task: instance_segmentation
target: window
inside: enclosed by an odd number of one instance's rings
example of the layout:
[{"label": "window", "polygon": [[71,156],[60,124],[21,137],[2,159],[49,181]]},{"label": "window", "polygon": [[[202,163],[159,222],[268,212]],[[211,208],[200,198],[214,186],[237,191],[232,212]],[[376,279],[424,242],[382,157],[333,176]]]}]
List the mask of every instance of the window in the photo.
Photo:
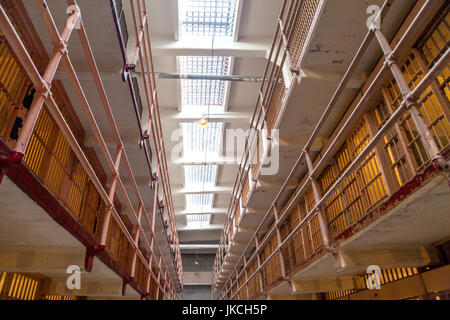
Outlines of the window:
[{"label": "window", "polygon": [[205,185],[211,186],[215,185],[216,175],[217,169],[217,165],[188,165],[184,167],[185,177],[185,186],[187,187],[196,186],[201,187]]},{"label": "window", "polygon": [[179,30],[180,38],[187,37],[208,37],[212,36],[223,37],[234,37],[237,6],[237,0],[179,0]]},{"label": "window", "polygon": [[203,128],[199,127],[195,121],[194,123],[182,123],[183,143],[183,153],[185,158],[194,158],[204,160],[207,158],[214,157],[214,158],[218,156],[221,140],[221,136],[223,124],[218,122],[211,122],[207,127]]},{"label": "window", "polygon": [[200,194],[187,194],[186,197],[186,208],[191,209],[197,209],[202,210],[208,208],[212,208],[213,197],[213,193],[202,193]]},{"label": "window", "polygon": [[[221,80],[181,80],[182,104],[182,111],[196,111],[204,113],[208,112],[208,106],[210,112],[223,112],[225,108],[227,88],[228,88],[228,82]],[[186,56],[180,58],[180,70],[182,74],[205,75],[230,75],[230,65],[231,57],[217,56]]]},{"label": "window", "polygon": [[187,226],[190,227],[197,227],[202,228],[200,227],[206,226],[210,224],[210,219],[211,215],[209,214],[199,214],[195,215],[189,215],[185,218],[187,218]]}]

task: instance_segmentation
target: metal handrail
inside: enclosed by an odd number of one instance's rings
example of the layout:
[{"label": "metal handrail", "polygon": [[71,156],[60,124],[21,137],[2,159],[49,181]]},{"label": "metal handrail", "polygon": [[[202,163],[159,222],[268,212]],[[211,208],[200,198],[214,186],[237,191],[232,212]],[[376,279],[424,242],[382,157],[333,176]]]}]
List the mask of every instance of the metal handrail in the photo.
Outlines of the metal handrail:
[{"label": "metal handrail", "polygon": [[[24,154],[26,148],[44,101],[52,116],[94,185],[100,196],[107,206],[107,217],[112,214],[127,240],[167,298],[169,297],[144,256],[138,246],[138,241],[134,240],[117,211],[112,200],[115,190],[116,182],[120,185],[125,198],[129,198],[118,174],[120,159],[124,158],[128,168],[131,169],[109,106],[89,45],[83,25],[79,32],[80,38],[92,71],[100,95],[103,99],[104,107],[117,141],[118,150],[114,163],[107,148],[93,115],[69,58],[67,43],[70,35],[77,21],[82,25],[79,9],[74,11],[69,17],[62,35],[59,34],[45,0],[35,0],[45,24],[55,46],[55,50],[43,78],[39,74],[23,43],[2,7],[0,11],[0,27],[2,32],[24,68],[34,85],[39,90],[37,93],[39,98],[34,100],[26,119],[28,123],[27,130],[21,132],[21,144],[18,143],[14,152]],[[82,106],[88,117],[89,123],[94,132],[114,178],[108,195],[105,190],[68,125],[49,91],[55,73],[60,61],[64,62],[68,71],[69,77],[80,100]],[[172,288],[173,284],[172,280],[166,277],[165,271],[164,281]],[[130,179],[135,183],[133,172],[129,170]],[[141,207],[143,201],[138,191],[137,195]],[[137,218],[130,201],[128,204],[132,210],[133,216]],[[161,253],[158,248],[157,252],[151,249],[152,257],[156,259],[153,252]],[[144,234],[144,241],[150,248],[148,240]],[[142,226],[138,220],[138,230],[143,230]],[[76,4],[75,0],[68,3]],[[151,233],[153,239],[155,234]]]},{"label": "metal handrail", "polygon": [[[131,76],[131,71],[133,71],[139,58],[143,65],[143,68],[149,68],[153,71],[153,64],[149,37],[144,38],[144,34],[149,35],[149,27],[147,23],[147,11],[145,6],[145,2],[138,0],[137,13],[133,1],[134,0],[130,0],[135,34],[137,41],[133,62],[129,63],[127,58],[125,44],[123,43],[121,31],[115,7],[115,0],[110,0],[118,34],[121,49],[124,62],[123,75],[124,81],[128,81],[132,96],[132,100],[140,133],[141,144],[144,150],[145,155],[150,174],[153,174],[148,151],[144,140],[148,139],[149,135],[145,136],[138,111],[137,103]],[[174,213],[171,195],[170,182],[168,175],[167,164],[162,136],[162,131],[160,123],[159,108],[157,103],[152,102],[153,97],[157,95],[155,80],[148,87],[148,83],[145,78],[145,93],[150,119],[151,127],[151,131],[156,133],[152,135],[155,148],[157,151],[158,177],[161,177],[164,192],[163,197],[169,205],[169,220],[172,231],[173,238],[173,242],[175,249],[175,257],[172,257],[174,269],[178,274],[178,283],[182,288],[182,272],[181,253],[179,247],[178,236],[174,220]],[[136,20],[136,15],[142,15],[141,25],[138,27]],[[172,251],[166,231],[165,233],[167,239],[167,243],[170,253]],[[164,226],[164,220],[162,214],[160,217]],[[141,45],[144,40],[144,49]],[[157,112],[155,115],[155,107]]]},{"label": "metal handrail", "polygon": [[[263,80],[260,87],[255,109],[252,116],[250,129],[255,129],[258,131],[264,127],[264,116],[266,112],[265,107],[268,105],[267,100],[267,94],[271,83],[277,83],[279,78],[274,77],[274,71],[276,68],[276,62],[279,58],[280,53],[282,46],[282,39],[278,37],[281,31],[279,22],[277,24],[268,59],[263,76]],[[220,252],[225,244],[225,240],[227,236],[228,229],[232,221],[232,217],[236,203],[239,203],[237,197],[242,192],[243,182],[246,177],[247,168],[250,158],[250,150],[253,150],[253,146],[256,142],[256,134],[251,130],[250,132],[250,136],[246,137],[246,140],[243,154],[237,175],[234,184],[232,195],[229,206],[227,216],[222,233],[218,251],[216,257],[215,268],[216,273],[219,266]],[[287,0],[283,0],[278,20],[282,20],[286,9]],[[267,79],[275,79],[275,81],[268,82]],[[284,54],[283,62],[285,58],[286,54],[285,52]],[[277,39],[279,39],[278,46],[277,45]],[[261,124],[259,123],[263,120]]]},{"label": "metal handrail", "polygon": [[[301,162],[308,153],[309,148],[319,132],[321,127],[326,120],[342,92],[373,37],[374,29],[371,29],[366,36],[351,63],[326,109],[319,122],[316,126],[311,137],[303,150],[277,196],[247,246],[231,274],[236,272],[251,243],[267,218],[268,218],[278,199]],[[292,237],[311,216],[333,193],[336,189],[344,180],[364,159],[372,150],[382,137],[384,132],[390,128],[407,108],[406,99],[391,117],[377,133],[366,147],[352,163],[343,174],[320,200],[316,202],[314,207],[299,224],[278,247],[251,276],[247,280],[244,285],[254,276],[267,261],[280,251],[281,247]],[[374,89],[374,85],[387,68],[386,63],[378,73],[373,81],[351,115],[328,148],[327,152],[338,144],[344,135],[351,121],[355,121],[359,109],[367,100],[367,98]],[[440,70],[448,64],[449,55],[448,50],[445,54],[409,96],[417,98],[420,94],[430,83]],[[432,1],[427,1],[423,6],[393,51],[393,54],[402,50],[405,44],[406,35],[419,23],[421,17],[426,11]],[[294,203],[304,191],[310,179],[306,179],[302,186],[294,194],[278,219],[276,219],[275,226],[278,226],[284,219]],[[230,289],[242,275],[248,264],[253,261],[256,255],[276,229],[274,226],[265,236],[262,243],[260,243],[252,254],[251,258],[245,261],[245,265],[234,281],[230,284]],[[381,19],[385,16],[391,5],[391,1],[385,1],[380,13]],[[308,178],[313,178],[318,168],[318,164],[310,174]],[[219,294],[223,292],[226,287],[225,284]],[[320,161],[326,161],[325,156]],[[226,282],[230,281],[231,275],[230,276]],[[241,286],[235,294],[243,287]]]}]

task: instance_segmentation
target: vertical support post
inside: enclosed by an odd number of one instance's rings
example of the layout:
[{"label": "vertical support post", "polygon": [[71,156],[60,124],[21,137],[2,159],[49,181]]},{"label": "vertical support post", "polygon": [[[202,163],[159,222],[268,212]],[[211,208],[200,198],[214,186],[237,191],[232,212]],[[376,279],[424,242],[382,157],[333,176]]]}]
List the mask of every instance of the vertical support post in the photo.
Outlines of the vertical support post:
[{"label": "vertical support post", "polygon": [[137,250],[139,250],[138,246],[139,244],[139,238],[141,226],[141,219],[143,208],[143,203],[139,203],[138,216],[138,223],[136,232],[134,240],[136,247],[137,248],[134,252],[132,260],[131,271],[130,281],[133,281],[135,276],[135,271],[137,256]]},{"label": "vertical support post", "polygon": [[119,171],[121,156],[123,151],[123,147],[119,146],[117,150],[114,166],[116,171],[112,173],[112,179],[111,184],[108,195],[109,199],[110,199],[111,203],[107,204],[107,207],[103,224],[102,229],[100,244],[95,251],[102,251],[105,249],[106,245],[107,234],[109,229],[109,224],[114,203],[115,188],[117,184],[117,180],[119,176]]},{"label": "vertical support post", "polygon": [[279,227],[279,213],[277,208],[276,205],[273,207],[273,211],[275,219],[276,236],[277,238],[278,247],[280,259],[280,264],[282,276],[283,279],[289,282],[290,282],[290,280],[287,276],[284,260],[283,254],[281,248],[282,239],[281,238],[281,233]]},{"label": "vertical support post", "polygon": [[[263,280],[261,274],[260,267],[261,269],[261,261],[259,253],[257,252],[256,256],[257,254],[258,270],[258,274],[260,285],[260,289],[261,293],[265,294],[263,288],[264,288],[263,284]],[[256,251],[260,250],[259,249],[259,242],[257,238],[257,236],[255,236]]]},{"label": "vertical support post", "polygon": [[[333,253],[336,253],[336,249],[334,243],[332,242],[329,230],[328,225],[323,214],[323,208],[319,206],[317,215],[319,222],[321,234],[324,241],[324,245],[327,250]],[[314,169],[310,155],[309,150],[305,150],[305,157],[307,164],[309,174],[313,192],[316,204],[321,200],[319,189],[316,179],[312,175]]]},{"label": "vertical support post", "polygon": [[147,276],[146,288],[145,293],[146,291],[146,296],[148,296],[150,291],[150,283],[152,270],[153,254],[153,245],[155,240],[154,237],[154,233],[152,233],[151,237],[151,241],[149,257],[149,272]]},{"label": "vertical support post", "polygon": [[[413,171],[415,167],[414,166],[410,153],[408,151],[408,147],[406,144],[402,134],[402,130],[400,128],[398,123],[394,124],[394,129],[396,133],[399,138],[400,144],[405,154],[405,157],[408,164],[410,170]],[[382,92],[383,99],[386,104],[386,106],[391,114],[395,111],[394,110],[392,106],[392,102],[389,98],[387,91],[386,93],[386,88],[382,88],[381,92]]]},{"label": "vertical support post", "polygon": [[245,280],[246,284],[245,285],[247,300],[250,300],[250,298],[248,286],[248,281],[247,264],[247,260],[244,254],[244,268]]},{"label": "vertical support post", "polygon": [[[157,175],[154,181],[155,185],[154,186],[154,196],[153,200],[152,219],[152,228],[153,234],[155,231],[156,217],[156,213],[159,207],[158,198],[158,177]],[[159,169],[159,164],[158,167]]]},{"label": "vertical support post", "polygon": [[[165,276],[165,280],[164,284],[163,289],[164,294],[166,294],[166,289],[168,281],[167,278],[167,271],[166,269]],[[169,291],[171,291],[170,294],[170,299],[174,298],[172,296],[172,290]],[[163,297],[164,299],[164,296]]]},{"label": "vertical support post", "polygon": [[[160,284],[162,270],[161,269],[161,263],[162,255],[160,255],[158,263],[158,271],[159,269],[157,280],[158,285]],[[159,285],[157,289],[156,296],[156,300],[159,300],[159,294],[160,290]]]},{"label": "vertical support post", "polygon": [[[378,143],[374,150],[376,158],[377,158],[380,169],[387,191],[388,195],[391,195],[396,190],[395,185],[394,177],[392,173],[386,157],[383,145]],[[367,112],[363,113],[363,117],[367,125],[368,130],[371,138],[376,134],[376,128],[374,124],[374,120],[372,115]]]},{"label": "vertical support post", "polygon": [[[37,90],[31,106],[28,112],[13,152],[16,156],[14,157],[17,162],[21,161],[26,150],[30,139],[43,105],[51,93],[51,85],[61,60],[67,53],[67,44],[70,37],[75,26],[76,21],[80,18],[80,13],[78,9],[68,17],[64,28],[59,38],[59,42],[55,44],[54,51],[46,68],[40,86]],[[17,43],[9,41],[10,45],[14,47]],[[16,155],[21,153],[21,157]]]},{"label": "vertical support post", "polygon": [[395,79],[405,101],[407,109],[410,111],[411,117],[422,140],[431,157],[432,161],[434,165],[444,166],[448,165],[443,157],[440,153],[440,151],[425,121],[418,108],[418,100],[411,96],[411,91],[407,82],[399,65],[392,49],[389,43],[381,29],[373,26],[371,30],[373,31],[381,47],[385,57],[385,62],[390,69]]}]

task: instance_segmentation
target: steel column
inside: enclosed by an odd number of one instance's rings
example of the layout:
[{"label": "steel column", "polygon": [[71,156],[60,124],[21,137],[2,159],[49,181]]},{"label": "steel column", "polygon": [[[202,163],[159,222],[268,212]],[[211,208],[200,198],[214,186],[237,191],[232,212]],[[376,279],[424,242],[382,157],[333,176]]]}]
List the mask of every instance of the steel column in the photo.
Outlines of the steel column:
[{"label": "steel column", "polygon": [[[45,70],[40,87],[38,87],[33,101],[29,111],[28,112],[16,144],[14,151],[18,153],[24,154],[27,147],[41,110],[44,103],[51,94],[51,84],[63,56],[67,55],[67,44],[70,37],[75,26],[76,21],[80,18],[80,11],[75,11],[68,17],[64,28],[60,36],[58,36],[58,41],[54,46],[54,52]],[[46,10],[45,1],[40,1],[36,0],[36,2],[42,10]],[[14,41],[11,41],[9,45],[14,46]],[[8,39],[7,34],[4,35]]]},{"label": "steel column", "polygon": [[[336,247],[334,243],[332,238],[331,238],[328,224],[324,215],[324,210],[322,206],[317,206],[316,209],[320,227],[320,231],[323,239],[325,248],[332,253],[336,253]],[[318,184],[316,179],[312,175],[314,168],[310,155],[310,151],[306,149],[305,153],[305,157],[310,177],[309,178],[312,188],[314,196],[315,202],[316,204],[320,201],[321,197]]]},{"label": "steel column", "polygon": [[389,43],[381,29],[373,27],[373,31],[383,51],[385,59],[385,62],[389,67],[402,94],[404,100],[406,104],[406,108],[410,111],[411,117],[422,140],[431,157],[433,164],[442,169],[449,170],[449,163],[443,158],[430,130],[429,129],[418,108],[418,99],[411,96],[411,91],[408,84],[398,63],[395,55]]}]

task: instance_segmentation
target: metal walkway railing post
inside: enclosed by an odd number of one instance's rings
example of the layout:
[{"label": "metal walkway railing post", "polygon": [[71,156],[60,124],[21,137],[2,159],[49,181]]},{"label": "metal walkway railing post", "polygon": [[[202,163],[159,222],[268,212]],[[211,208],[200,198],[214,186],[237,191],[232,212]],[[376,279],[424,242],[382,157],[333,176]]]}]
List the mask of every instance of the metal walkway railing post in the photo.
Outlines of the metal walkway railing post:
[{"label": "metal walkway railing post", "polygon": [[433,164],[449,172],[449,163],[443,158],[430,130],[419,110],[418,97],[411,96],[411,91],[400,67],[397,61],[397,58],[394,53],[380,26],[374,24],[372,29],[384,54],[385,61],[392,73],[400,90],[406,104],[406,108],[410,111],[411,117],[424,144],[428,153],[430,154]]}]

